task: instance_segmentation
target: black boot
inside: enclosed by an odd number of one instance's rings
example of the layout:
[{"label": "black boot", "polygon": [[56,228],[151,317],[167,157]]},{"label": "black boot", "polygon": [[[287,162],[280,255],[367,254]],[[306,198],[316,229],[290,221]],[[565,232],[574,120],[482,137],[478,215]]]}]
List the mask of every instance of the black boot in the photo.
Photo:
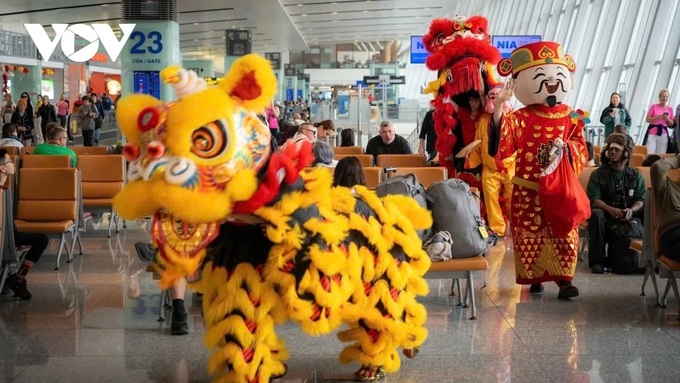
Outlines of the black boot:
[{"label": "black boot", "polygon": [[558,299],[570,300],[568,299],[579,296],[579,290],[568,281],[562,281],[558,283],[559,288]]},{"label": "black boot", "polygon": [[13,274],[7,278],[6,283],[7,287],[13,292],[14,292],[15,296],[23,300],[30,300],[32,297],[32,295],[27,289],[26,279],[15,274]]},{"label": "black boot", "polygon": [[180,299],[173,299],[173,310],[171,326],[171,335],[184,335],[189,333],[189,329],[187,320],[188,316],[185,310],[184,305],[184,301]]},{"label": "black boot", "polygon": [[531,284],[530,289],[531,290],[529,290],[531,294],[538,294],[543,292],[544,290],[544,286],[540,283],[534,283],[536,284]]}]

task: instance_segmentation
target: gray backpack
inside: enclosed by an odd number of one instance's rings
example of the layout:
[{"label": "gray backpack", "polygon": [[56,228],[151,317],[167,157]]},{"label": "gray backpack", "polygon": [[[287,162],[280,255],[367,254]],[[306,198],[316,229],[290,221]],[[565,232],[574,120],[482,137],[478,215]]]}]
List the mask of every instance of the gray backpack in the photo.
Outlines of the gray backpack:
[{"label": "gray backpack", "polygon": [[[415,174],[411,173],[403,176],[394,176],[387,179],[378,184],[375,190],[376,194],[380,197],[383,197],[387,195],[403,195],[410,196],[416,200],[422,208],[428,208],[428,202],[431,202],[429,197],[422,186],[419,182]],[[418,233],[421,240],[424,241],[428,239],[431,235],[431,229],[426,230],[419,230]]]},{"label": "gray backpack", "polygon": [[[451,252],[453,259],[471,257],[481,254],[485,254],[495,241],[495,236],[491,235],[482,220],[479,205],[471,192],[468,184],[458,179],[450,179],[433,183],[426,192],[432,201],[430,208],[434,221],[433,228],[434,232],[448,231],[453,241]],[[482,237],[484,232],[487,238]]]}]

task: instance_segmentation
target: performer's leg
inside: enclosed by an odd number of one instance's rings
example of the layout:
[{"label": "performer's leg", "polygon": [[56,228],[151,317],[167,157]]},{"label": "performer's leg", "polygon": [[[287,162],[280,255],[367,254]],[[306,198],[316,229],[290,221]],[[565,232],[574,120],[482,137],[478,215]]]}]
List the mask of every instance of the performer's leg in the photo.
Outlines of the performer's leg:
[{"label": "performer's leg", "polygon": [[589,265],[593,273],[600,274],[604,273],[605,251],[605,226],[607,218],[605,212],[600,209],[592,209],[591,216],[588,221],[589,241],[589,248],[588,253],[589,261]]},{"label": "performer's leg", "polygon": [[342,350],[339,360],[343,363],[358,362],[362,365],[355,373],[355,378],[360,381],[370,381],[378,379],[388,373],[396,372],[400,367],[401,362],[397,350],[400,347],[404,348],[406,357],[416,356],[418,347],[424,342],[427,334],[424,325],[426,314],[424,307],[415,301],[415,295],[407,291],[389,287],[386,280],[381,280],[374,284],[366,283],[364,293],[354,294],[355,302],[360,303],[345,309],[344,316],[351,329],[338,333],[338,338],[344,342],[355,342]]},{"label": "performer's leg", "polygon": [[502,177],[503,189],[502,194],[505,200],[504,205],[504,215],[508,218],[508,222],[510,221],[512,204],[511,202],[513,190],[514,185],[512,183],[512,179],[514,175],[514,163],[508,170],[507,174],[503,174]]},{"label": "performer's leg", "polygon": [[502,175],[498,172],[489,168],[484,168],[482,172],[482,183],[484,194],[484,201],[486,208],[490,228],[499,236],[504,236],[506,231],[505,221],[502,209],[499,201],[501,185]]},{"label": "performer's leg", "polygon": [[240,263],[230,275],[224,267],[213,267],[212,263],[208,263],[204,269],[203,277],[199,283],[199,288],[204,294],[203,305],[206,328],[205,342],[207,347],[214,351],[208,363],[208,371],[217,376],[216,382],[262,383],[285,374],[286,367],[282,360],[287,359],[287,353],[282,341],[278,339],[274,331],[275,317],[281,315],[282,309],[279,297],[271,286],[264,282],[259,272],[249,263]]}]

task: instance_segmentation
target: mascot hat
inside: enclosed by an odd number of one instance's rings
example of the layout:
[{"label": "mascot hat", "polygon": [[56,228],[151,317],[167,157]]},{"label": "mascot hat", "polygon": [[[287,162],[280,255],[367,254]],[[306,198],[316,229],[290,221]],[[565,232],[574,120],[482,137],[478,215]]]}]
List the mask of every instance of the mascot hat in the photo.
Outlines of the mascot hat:
[{"label": "mascot hat", "polygon": [[555,42],[545,41],[541,41],[524,45],[514,50],[511,54],[511,59],[506,58],[500,61],[497,66],[498,72],[501,76],[507,76],[511,74],[514,77],[523,70],[537,66],[547,64],[557,64],[565,66],[570,72],[574,72],[576,68],[575,62],[571,56],[564,53],[560,44]]}]

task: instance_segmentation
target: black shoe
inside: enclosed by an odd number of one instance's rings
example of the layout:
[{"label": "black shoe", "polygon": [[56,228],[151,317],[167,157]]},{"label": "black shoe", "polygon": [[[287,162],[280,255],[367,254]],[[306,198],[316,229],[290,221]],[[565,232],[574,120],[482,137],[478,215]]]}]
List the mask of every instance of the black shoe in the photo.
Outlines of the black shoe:
[{"label": "black shoe", "polygon": [[538,294],[543,292],[544,290],[544,286],[540,283],[534,283],[536,284],[531,284],[530,289],[531,290],[529,290],[531,294]]},{"label": "black shoe", "polygon": [[134,245],[138,256],[141,261],[146,262],[154,262],[157,252],[157,250],[151,247],[150,243],[139,242]]},{"label": "black shoe", "polygon": [[596,274],[603,274],[605,271],[604,265],[600,263],[596,263],[591,266],[591,273]]},{"label": "black shoe", "polygon": [[14,274],[7,278],[6,283],[7,287],[13,292],[14,292],[15,296],[23,300],[29,300],[33,297],[27,289],[26,279],[19,277],[15,274]]},{"label": "black shoe", "polygon": [[579,296],[579,290],[574,286],[569,283],[570,284],[562,284],[559,289],[558,298],[559,299],[569,300],[571,298]]},{"label": "black shoe", "polygon": [[187,312],[173,312],[171,326],[171,335],[184,335],[189,333],[189,327],[187,321]]}]

